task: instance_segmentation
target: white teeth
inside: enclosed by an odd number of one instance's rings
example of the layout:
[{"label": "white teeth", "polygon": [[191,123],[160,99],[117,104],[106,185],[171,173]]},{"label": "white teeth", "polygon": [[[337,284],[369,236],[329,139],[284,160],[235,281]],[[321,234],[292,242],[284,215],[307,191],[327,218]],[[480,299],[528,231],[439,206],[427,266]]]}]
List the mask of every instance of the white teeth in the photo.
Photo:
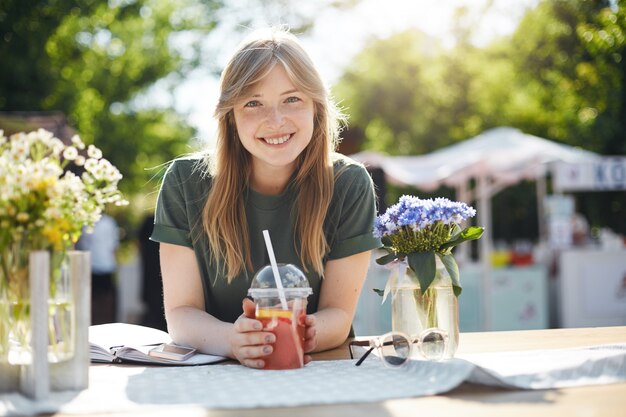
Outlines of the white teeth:
[{"label": "white teeth", "polygon": [[270,144],[276,145],[281,144],[285,142],[289,139],[291,135],[290,134],[286,134],[286,135],[280,137],[274,138],[264,138],[265,141]]}]

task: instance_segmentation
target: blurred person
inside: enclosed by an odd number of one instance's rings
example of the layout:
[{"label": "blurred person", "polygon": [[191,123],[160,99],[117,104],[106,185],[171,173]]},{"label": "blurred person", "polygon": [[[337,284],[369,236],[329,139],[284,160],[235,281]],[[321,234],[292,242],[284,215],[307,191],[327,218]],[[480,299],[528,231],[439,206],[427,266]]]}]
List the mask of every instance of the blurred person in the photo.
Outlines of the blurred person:
[{"label": "blurred person", "polygon": [[159,244],[149,239],[153,231],[154,219],[154,215],[148,215],[143,221],[139,229],[138,238],[142,269],[142,299],[145,309],[142,319],[142,325],[163,330],[167,330],[165,319],[163,301],[163,290],[159,260]]},{"label": "blurred person", "polygon": [[590,244],[591,240],[591,236],[589,224],[586,218],[582,214],[578,213],[574,213],[571,220],[571,224],[572,242],[574,246],[586,246]]},{"label": "blurred person", "polygon": [[295,36],[285,30],[274,28],[256,33],[239,45],[222,73],[219,100],[214,114],[219,124],[216,152],[180,158],[170,164],[160,188],[152,239],[159,242],[166,319],[169,333],[175,342],[194,347],[202,352],[230,357],[249,367],[264,368],[264,357],[272,353],[276,339],[272,332],[262,330],[262,323],[254,318],[254,303],[245,297],[254,273],[269,262],[262,231],[269,230],[278,262],[293,264],[305,272],[313,291],[308,301],[303,347],[306,353],[334,348],[344,342],[350,332],[356,306],[369,264],[371,250],[382,245],[371,233],[377,209],[372,179],[363,166],[335,152],[342,118],[311,59]]},{"label": "blurred person", "polygon": [[84,231],[76,245],[76,250],[90,251],[92,280],[91,284],[91,325],[116,322],[117,294],[115,275],[117,268],[116,252],[119,246],[119,232],[117,222],[110,216],[104,213],[101,218],[94,226],[91,232]]}]

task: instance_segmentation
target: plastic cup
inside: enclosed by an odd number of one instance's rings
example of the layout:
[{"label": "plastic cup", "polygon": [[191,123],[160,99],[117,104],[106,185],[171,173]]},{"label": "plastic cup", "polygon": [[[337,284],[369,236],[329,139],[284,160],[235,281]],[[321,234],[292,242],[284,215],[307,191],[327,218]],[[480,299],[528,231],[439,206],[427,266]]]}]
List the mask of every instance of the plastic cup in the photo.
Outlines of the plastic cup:
[{"label": "plastic cup", "polygon": [[270,265],[264,267],[256,273],[248,293],[253,299],[256,305],[255,318],[263,324],[263,330],[273,332],[276,337],[276,341],[273,345],[273,353],[263,358],[265,362],[265,369],[292,369],[304,367],[304,354],[303,347],[307,301],[308,296],[312,293],[308,280],[302,271],[292,264],[277,264],[278,269],[287,305],[287,309],[282,308],[280,296],[272,270]]}]

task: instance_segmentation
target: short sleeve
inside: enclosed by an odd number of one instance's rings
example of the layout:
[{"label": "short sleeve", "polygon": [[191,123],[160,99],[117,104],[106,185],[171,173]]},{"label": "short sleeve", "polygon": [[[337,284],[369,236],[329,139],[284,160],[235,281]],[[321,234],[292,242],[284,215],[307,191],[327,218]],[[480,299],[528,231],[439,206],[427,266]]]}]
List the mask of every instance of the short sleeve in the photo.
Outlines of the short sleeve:
[{"label": "short sleeve", "polygon": [[331,247],[328,259],[338,259],[380,247],[382,242],[373,236],[373,225],[376,214],[376,202],[374,188],[372,180],[365,168],[361,165],[352,164],[347,166],[343,172],[339,174],[335,184],[335,199],[339,206],[333,207],[331,215],[336,216],[333,220],[335,233],[331,243]]},{"label": "short sleeve", "polygon": [[190,235],[189,221],[186,206],[184,183],[182,180],[180,161],[174,161],[169,167],[163,179],[159,193],[155,213],[155,222],[152,234],[150,239],[154,241],[192,247],[192,243]]}]

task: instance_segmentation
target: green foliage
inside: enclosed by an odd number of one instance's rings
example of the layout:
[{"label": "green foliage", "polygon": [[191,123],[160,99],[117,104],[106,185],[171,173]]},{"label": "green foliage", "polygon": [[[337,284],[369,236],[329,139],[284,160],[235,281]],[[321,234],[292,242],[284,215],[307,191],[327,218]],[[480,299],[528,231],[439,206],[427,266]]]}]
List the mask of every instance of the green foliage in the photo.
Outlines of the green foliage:
[{"label": "green foliage", "polygon": [[625,47],[624,32],[626,28],[623,4],[615,12],[607,7],[609,2],[595,1],[553,1],[541,2],[536,9],[529,12],[510,41],[511,49],[510,60],[515,63],[518,73],[515,82],[515,89],[526,97],[515,97],[509,112],[510,119],[519,127],[528,132],[604,154],[626,154],[626,144],[621,139],[626,128],[624,120],[624,81],[626,73],[621,62]]},{"label": "green foliage", "polygon": [[428,252],[414,252],[408,253],[406,257],[408,265],[414,272],[420,284],[420,287],[423,293],[426,292],[429,287],[435,279],[436,271],[436,266],[435,251],[430,251]]},{"label": "green foliage", "polygon": [[457,234],[453,235],[451,240],[441,245],[439,249],[440,251],[449,253],[449,249],[453,248],[464,242],[479,239],[483,235],[484,231],[483,227],[470,226],[462,230]]},{"label": "green foliage", "polygon": [[365,148],[400,154],[422,153],[434,149],[417,138],[425,137],[430,123],[434,118],[439,105],[436,101],[436,89],[427,79],[431,61],[424,53],[432,47],[429,41],[419,32],[409,31],[394,36],[387,40],[373,40],[368,48],[358,55],[338,84],[335,92],[350,115],[350,124],[358,127],[365,132]]},{"label": "green foliage", "polygon": [[[424,250],[415,250],[397,251],[390,248],[397,247],[397,240],[392,236],[383,236],[382,241],[384,250],[388,253],[376,259],[377,264],[382,265],[386,265],[398,259],[406,259],[409,267],[414,271],[422,289],[426,290],[435,278],[436,273],[435,256],[439,257],[450,275],[454,292],[457,297],[461,294],[462,290],[460,282],[458,266],[451,251],[455,247],[462,243],[479,239],[484,234],[484,227],[471,226],[461,230],[458,226],[455,226],[456,232],[444,242],[440,244],[434,249]],[[384,291],[374,289],[379,295],[383,295]]]},{"label": "green foliage", "polygon": [[[514,33],[483,48],[474,47],[469,43],[473,22],[467,21],[463,9],[457,13],[456,46],[447,50],[417,31],[409,31],[384,39],[373,40],[356,58],[333,91],[348,110],[352,129],[365,132],[362,148],[398,155],[424,154],[475,135],[491,127],[512,126],[532,134],[606,155],[626,155],[626,0],[613,2],[597,0],[543,0],[523,18]],[[581,193],[577,195],[578,207],[595,226],[610,227],[621,233],[626,233],[623,215],[626,205],[624,193]],[[521,207],[515,218],[535,219],[535,188],[522,185],[514,193],[494,200],[494,238],[515,238],[514,227],[506,227],[505,222],[512,223],[510,207]],[[537,229],[529,224],[525,231]]]},{"label": "green foliage", "polygon": [[[460,282],[460,274],[458,265],[454,257],[450,252],[446,254],[437,254],[440,258],[450,276],[453,289],[453,291],[456,297],[459,297],[462,291],[462,288]],[[482,230],[481,233],[482,236]]]},{"label": "green foliage", "polygon": [[[215,50],[207,51],[203,41],[219,24],[235,31],[255,26],[264,21],[288,21],[295,32],[300,32],[311,26],[315,14],[302,5],[294,7],[294,0],[231,2],[211,0],[1,0],[0,12],[0,111],[54,111],[67,116],[70,126],[76,130],[86,143],[96,144],[124,176],[119,186],[131,203],[129,207],[107,209],[120,224],[124,241],[134,237],[132,232],[148,213],[152,213],[160,178],[165,170],[165,163],[178,155],[192,153],[196,133],[173,107],[146,106],[138,104],[151,99],[150,92],[158,82],[169,87],[181,83],[190,72],[200,66],[210,75],[221,71],[215,58]],[[350,8],[359,0],[325,0],[315,5],[316,11],[329,7]],[[8,131],[24,130],[10,118],[3,117],[0,126]]]},{"label": "green foliage", "polygon": [[196,2],[191,0],[161,1],[151,0],[15,1],[4,1],[0,19],[2,26],[0,41],[2,55],[11,65],[0,65],[0,110],[60,110],[68,116],[70,123],[87,143],[95,143],[126,178],[119,185],[129,195],[141,191],[152,174],[148,169],[188,150],[187,144],[194,132],[173,109],[139,109],[131,103],[138,95],[169,74],[184,71],[185,61],[171,45],[174,37],[192,31],[208,32],[215,24],[211,19],[211,11],[221,4],[216,1]]}]

